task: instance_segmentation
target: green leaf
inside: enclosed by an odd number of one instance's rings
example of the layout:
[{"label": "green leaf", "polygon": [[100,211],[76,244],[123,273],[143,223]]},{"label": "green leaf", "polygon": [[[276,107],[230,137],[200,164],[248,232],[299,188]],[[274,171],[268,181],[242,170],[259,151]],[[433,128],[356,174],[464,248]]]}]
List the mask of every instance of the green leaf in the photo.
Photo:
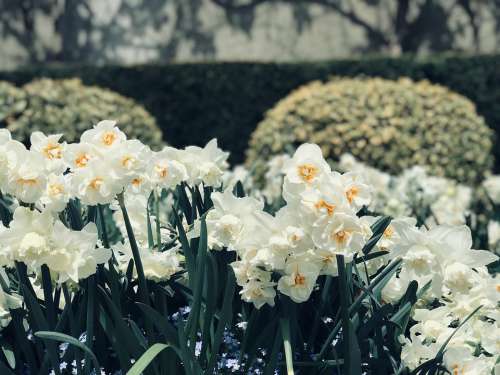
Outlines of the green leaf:
[{"label": "green leaf", "polygon": [[34,335],[38,337],[43,339],[66,343],[73,345],[84,351],[91,359],[94,365],[94,369],[100,369],[99,363],[95,355],[90,348],[89,348],[84,344],[75,338],[65,334],[57,332],[49,331],[37,331]]},{"label": "green leaf", "polygon": [[141,375],[144,371],[146,369],[159,353],[168,348],[169,348],[169,345],[160,343],[157,343],[152,346],[145,352],[141,356],[132,367],[126,374],[129,375]]},{"label": "green leaf", "polygon": [[347,282],[348,278],[343,256],[337,254],[337,260],[339,276],[339,286],[341,319],[343,340],[342,342],[344,357],[344,373],[347,375],[361,375],[361,354],[357,340],[350,317],[349,304],[349,299],[350,293],[349,286]]}]

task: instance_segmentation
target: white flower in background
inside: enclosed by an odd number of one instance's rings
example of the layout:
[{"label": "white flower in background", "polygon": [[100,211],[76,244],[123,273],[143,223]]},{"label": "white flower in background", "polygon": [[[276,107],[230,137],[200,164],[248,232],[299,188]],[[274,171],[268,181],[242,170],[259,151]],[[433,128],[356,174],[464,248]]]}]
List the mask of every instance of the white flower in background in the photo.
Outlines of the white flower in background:
[{"label": "white flower in background", "polygon": [[[143,244],[148,244],[148,213],[147,211],[148,197],[143,195],[129,194],[125,194],[125,204],[129,218],[134,231],[134,235],[137,241]],[[115,201],[110,207],[114,210],[113,215],[113,219],[120,231],[123,237],[126,238],[127,234],[125,223],[122,212],[119,206]],[[152,239],[155,244],[158,242],[156,230],[156,217],[154,213],[150,212],[149,215],[149,224],[152,229]],[[165,222],[160,219],[161,229],[160,233],[162,242],[163,243],[170,239],[172,233],[165,226]]]},{"label": "white flower in background", "polygon": [[500,175],[494,175],[487,178],[483,181],[483,186],[491,200],[496,204],[500,204]]},{"label": "white flower in background", "polygon": [[18,295],[14,293],[10,294],[5,291],[0,287],[0,328],[4,328],[10,323],[11,319],[10,310],[15,309],[21,308],[22,304],[22,298]]},{"label": "white flower in background", "polygon": [[370,186],[365,183],[364,179],[360,173],[351,172],[347,172],[341,176],[343,184],[345,195],[348,202],[354,209],[358,210],[365,206],[369,206],[371,199],[371,190]]},{"label": "white flower in background", "polygon": [[182,182],[187,180],[188,174],[185,165],[178,159],[180,158],[179,151],[170,147],[165,147],[162,151],[153,153],[153,155],[149,163],[149,174],[151,183],[161,189],[166,189],[173,188]]},{"label": "white flower in background", "polygon": [[[144,271],[145,277],[150,280],[158,282],[167,281],[176,273],[182,270],[181,263],[185,258],[179,253],[179,247],[172,248],[161,252],[151,249],[146,246],[139,245],[139,251]],[[131,260],[133,260],[133,256],[130,245],[127,240],[125,243],[118,243],[113,246],[113,250],[118,261],[118,265],[121,271],[125,273]],[[134,266],[134,277],[137,278],[137,270]]]},{"label": "white flower in background", "polygon": [[47,176],[47,180],[45,192],[44,192],[39,201],[42,206],[44,210],[48,210],[54,212],[60,212],[64,210],[71,197],[71,174],[59,175],[53,173]]},{"label": "white flower in background", "polygon": [[126,136],[116,125],[116,121],[104,120],[98,123],[91,129],[85,131],[81,136],[80,141],[83,143],[87,143],[91,144],[95,146],[102,151],[107,152],[116,147],[122,143],[126,141]]},{"label": "white flower in background", "polygon": [[189,176],[188,182],[192,185],[197,185],[203,182],[207,186],[217,187],[221,185],[223,175],[228,166],[227,160],[229,153],[225,152],[218,148],[216,139],[211,139],[204,148],[196,146],[189,146],[184,149],[182,156],[182,162],[184,163]]},{"label": "white flower in background", "polygon": [[285,154],[273,156],[266,164],[267,171],[265,175],[265,182],[262,194],[268,202],[272,202],[282,197],[283,181],[286,172],[285,169],[286,165],[291,161],[290,155]]},{"label": "white flower in background", "polygon": [[490,249],[494,251],[499,252],[500,248],[500,223],[497,221],[490,220],[492,221],[489,221],[487,231],[488,229],[488,241]]},{"label": "white flower in background", "polygon": [[307,260],[306,256],[297,256],[299,257],[288,259],[285,271],[285,275],[279,279],[277,288],[282,293],[290,297],[295,302],[299,303],[307,301],[314,288],[316,281],[320,271],[319,267],[314,263]]},{"label": "white flower in background", "polygon": [[495,357],[488,357],[481,355],[477,357],[472,354],[471,350],[464,347],[452,347],[447,348],[444,354],[444,364],[451,374],[468,375],[491,375],[493,366],[495,365]]},{"label": "white flower in background", "polygon": [[30,141],[31,144],[30,151],[38,153],[46,159],[46,167],[49,172],[60,174],[66,170],[66,165],[63,159],[64,150],[66,145],[65,143],[60,143],[60,139],[63,135],[62,134],[50,135],[46,135],[38,131],[31,134]]},{"label": "white flower in background", "polygon": [[222,176],[223,188],[225,190],[233,190],[237,183],[241,182],[245,190],[250,192],[253,188],[252,179],[249,171],[243,165],[239,165],[230,170],[226,170]]}]

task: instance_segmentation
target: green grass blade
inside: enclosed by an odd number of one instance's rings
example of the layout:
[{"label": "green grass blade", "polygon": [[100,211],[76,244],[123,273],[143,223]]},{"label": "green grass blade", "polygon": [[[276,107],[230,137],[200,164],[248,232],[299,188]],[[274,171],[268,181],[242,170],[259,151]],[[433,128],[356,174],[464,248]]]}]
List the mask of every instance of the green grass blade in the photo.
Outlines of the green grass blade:
[{"label": "green grass blade", "polygon": [[66,343],[73,345],[84,351],[88,355],[92,361],[95,369],[100,369],[99,363],[96,356],[90,348],[75,338],[71,336],[62,333],[50,331],[39,331],[34,334],[35,336],[43,339]]}]

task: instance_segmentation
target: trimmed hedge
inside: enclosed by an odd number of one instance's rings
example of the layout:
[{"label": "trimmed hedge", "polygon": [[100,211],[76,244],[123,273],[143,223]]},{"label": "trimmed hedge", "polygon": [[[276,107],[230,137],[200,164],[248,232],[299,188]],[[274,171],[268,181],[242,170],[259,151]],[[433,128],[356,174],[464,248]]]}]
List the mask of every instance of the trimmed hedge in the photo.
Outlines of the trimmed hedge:
[{"label": "trimmed hedge", "polygon": [[[34,67],[12,72],[0,72],[0,80],[6,80],[19,85],[41,76],[57,78],[70,77],[80,77],[84,83],[106,87],[138,101],[156,118],[164,133],[165,140],[175,146],[191,144],[203,144],[213,137],[217,137],[221,146],[231,152],[231,162],[236,163],[243,162],[250,135],[267,110],[292,90],[312,80],[325,80],[332,75],[343,76],[376,76],[393,79],[404,76],[417,80],[424,79],[446,86],[472,100],[477,106],[478,112],[485,117],[488,124],[500,134],[500,55],[469,57],[440,56],[425,60],[417,60],[411,57],[394,58],[371,58],[359,60],[345,60],[311,63],[209,63],[148,65],[125,67],[111,66],[101,67],[79,66],[64,66]],[[495,150],[498,171],[500,157],[500,148],[497,143]]]}]

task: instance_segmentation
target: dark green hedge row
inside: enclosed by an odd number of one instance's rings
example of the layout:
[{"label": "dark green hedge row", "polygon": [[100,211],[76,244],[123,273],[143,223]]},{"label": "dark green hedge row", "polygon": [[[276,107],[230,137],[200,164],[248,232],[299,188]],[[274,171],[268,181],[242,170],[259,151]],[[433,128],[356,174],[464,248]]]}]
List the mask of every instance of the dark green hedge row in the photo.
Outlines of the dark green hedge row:
[{"label": "dark green hedge row", "polygon": [[[414,79],[428,79],[433,82],[444,85],[470,98],[491,127],[500,132],[500,56],[455,57],[451,56],[441,56],[425,60],[416,60],[410,57],[396,58],[376,58],[309,63],[276,64],[272,63],[217,63],[150,65],[127,67],[110,66],[104,67],[76,66],[30,68],[12,72],[0,72],[0,79],[22,84],[36,77],[81,77],[84,82],[110,88],[141,103],[153,114],[164,131],[165,138],[171,145],[202,144],[217,136],[222,147],[232,152],[232,162],[239,162],[243,160],[249,136],[266,111],[277,101],[298,86],[315,79],[326,79],[332,75],[356,76],[361,75],[395,78],[405,75]],[[500,149],[496,147],[497,165],[500,160]]]}]

